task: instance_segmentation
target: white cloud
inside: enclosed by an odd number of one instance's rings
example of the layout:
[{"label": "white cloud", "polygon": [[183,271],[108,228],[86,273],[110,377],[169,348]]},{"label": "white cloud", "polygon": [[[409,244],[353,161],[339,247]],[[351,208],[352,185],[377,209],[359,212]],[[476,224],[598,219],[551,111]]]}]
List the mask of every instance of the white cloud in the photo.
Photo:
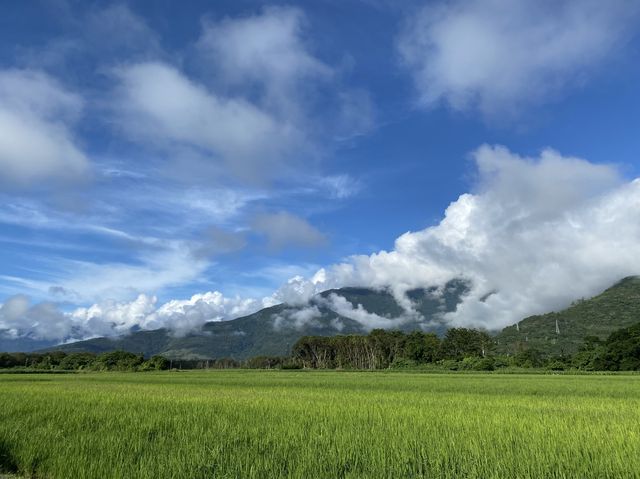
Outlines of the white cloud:
[{"label": "white cloud", "polygon": [[289,7],[273,7],[264,9],[261,14],[235,19],[227,19],[220,22],[206,22],[198,46],[201,53],[212,62],[221,73],[224,81],[228,85],[245,87],[258,84],[262,91],[264,104],[289,115],[298,111],[299,89],[303,87],[302,82],[328,79],[334,74],[333,69],[313,56],[304,42],[302,36],[305,24],[305,16],[301,10]]},{"label": "white cloud", "polygon": [[134,327],[146,330],[153,330],[161,328],[169,329],[174,335],[181,336],[198,329],[208,321],[221,321],[247,315],[271,304],[269,299],[260,300],[236,297],[228,298],[218,291],[195,294],[188,300],[171,300],[157,307],[156,296],[139,295],[137,299],[131,302],[117,302],[111,301],[95,304],[88,308],[79,308],[70,315],[77,329],[85,335],[102,336],[111,336],[130,332]]},{"label": "white cloud", "polygon": [[317,229],[305,220],[301,218],[286,212],[279,212],[277,213],[266,213],[258,215],[254,218],[252,225],[253,229],[266,237],[270,248],[277,250],[290,245],[308,247],[316,247],[325,244],[327,240],[325,236]]},{"label": "white cloud", "polygon": [[27,296],[20,294],[8,298],[4,304],[0,304],[0,334],[6,337],[12,338],[28,336],[37,339],[51,340],[65,337],[70,330],[71,320],[60,311],[54,303],[44,302],[32,305],[30,300]]},{"label": "white cloud", "polygon": [[66,90],[52,78],[40,72],[28,70],[0,70],[0,184],[13,188],[22,188],[32,186],[46,187],[53,182],[66,182],[78,180],[86,175],[89,169],[89,161],[75,140],[71,128],[81,112],[83,103],[80,97]]},{"label": "white cloud", "polygon": [[265,199],[268,197],[265,193],[247,191],[240,189],[222,188],[210,189],[192,189],[184,190],[182,195],[177,194],[167,200],[170,202],[176,202],[181,209],[187,208],[192,211],[199,217],[204,217],[209,221],[214,221],[217,223],[223,223],[237,216],[249,203]]},{"label": "white cloud", "polygon": [[[597,165],[547,149],[536,158],[521,157],[502,147],[484,145],[472,153],[478,169],[477,183],[472,193],[466,193],[450,204],[439,224],[417,232],[408,232],[397,238],[393,251],[382,251],[369,256],[355,256],[344,262],[319,270],[309,280],[297,275],[271,296],[263,299],[227,298],[216,292],[195,295],[188,300],[171,301],[157,308],[155,297],[143,295],[133,302],[104,302],[60,317],[50,305],[42,306],[43,317],[54,319],[45,321],[37,320],[33,308],[24,297],[16,297],[2,306],[0,328],[16,334],[32,333],[43,338],[71,336],[125,332],[134,326],[146,329],[167,327],[182,335],[207,321],[229,319],[280,302],[303,306],[299,314],[291,310],[281,321],[281,326],[306,324],[318,320],[313,306],[326,307],[369,328],[398,326],[400,322],[417,320],[403,293],[413,288],[445,284],[456,277],[470,280],[471,289],[455,312],[445,314],[442,320],[449,324],[498,329],[533,314],[542,313],[568,306],[575,299],[594,295],[623,277],[640,273],[640,179],[629,182],[623,180],[613,166]],[[79,287],[86,282],[84,293],[104,294],[104,290],[117,284],[148,291],[164,285],[183,274],[192,279],[194,261],[177,253],[163,270],[160,259],[149,268],[126,267],[124,272],[109,267],[79,275],[72,286]],[[314,293],[341,286],[388,287],[407,311],[398,318],[381,317],[338,296],[331,296],[323,303],[307,304]],[[56,333],[49,329],[56,316],[60,322]]]},{"label": "white cloud", "polygon": [[158,292],[170,287],[185,284],[199,279],[210,264],[207,259],[194,256],[191,249],[184,242],[153,239],[154,244],[147,246],[147,250],[135,258],[135,262],[127,263],[111,262],[103,263],[83,261],[63,261],[73,273],[61,277],[55,286],[60,286],[74,294],[77,301],[98,301],[105,298],[124,299],[141,292]]},{"label": "white cloud", "polygon": [[204,159],[219,167],[218,174],[224,176],[227,170],[244,179],[255,179],[256,175],[267,174],[267,166],[274,167],[283,161],[286,152],[297,142],[299,134],[292,125],[278,121],[268,113],[239,97],[222,97],[186,77],[175,68],[161,62],[148,62],[120,68],[115,72],[120,83],[117,99],[117,107],[126,131],[162,146],[171,148],[188,147],[204,150]]},{"label": "white cloud", "polygon": [[398,41],[400,55],[412,74],[423,105],[428,106],[444,101],[457,110],[478,107],[484,114],[492,116],[498,113],[514,114],[520,107],[545,100],[569,86],[579,84],[598,67],[610,59],[629,37],[629,30],[639,11],[640,4],[635,0],[616,0],[604,2],[598,0],[543,2],[532,0],[458,0],[424,7],[410,18]]},{"label": "white cloud", "polygon": [[[473,287],[456,312],[444,317],[450,324],[481,326],[493,329],[501,328],[527,316],[566,307],[575,299],[594,295],[623,277],[640,273],[640,179],[625,184],[613,167],[593,164],[583,160],[563,156],[551,150],[544,151],[539,158],[523,158],[501,147],[482,146],[473,154],[478,168],[478,182],[476,192],[462,195],[448,207],[441,222],[422,231],[406,233],[398,238],[392,251],[381,251],[370,256],[353,256],[349,261],[325,269],[312,281],[296,280],[296,288],[306,297],[325,289],[349,285],[358,285],[378,288],[389,286],[399,300],[405,291],[412,288],[443,284],[454,278],[469,278]],[[497,291],[483,301],[485,294]]]},{"label": "white cloud", "polygon": [[400,317],[394,318],[384,317],[374,313],[369,312],[360,304],[354,305],[345,298],[334,293],[329,295],[324,302],[327,307],[335,312],[339,315],[353,320],[359,323],[367,330],[379,328],[386,329],[397,328],[407,321],[411,320],[411,315],[407,314]]},{"label": "white cloud", "polygon": [[142,294],[132,301],[121,301],[107,300],[66,313],[61,311],[56,303],[46,302],[32,304],[29,298],[23,295],[16,295],[7,299],[4,304],[0,304],[0,335],[13,338],[26,336],[35,339],[66,341],[86,339],[94,337],[123,335],[137,329],[148,330],[167,328],[173,335],[180,336],[196,330],[209,321],[222,321],[250,314],[264,307],[273,305],[271,297],[260,300],[236,297],[225,297],[219,292],[215,291],[194,295],[188,300],[173,300],[158,306],[156,297]]},{"label": "white cloud", "polygon": [[[134,326],[143,329],[147,329],[148,319],[156,310],[157,297],[140,294],[136,299],[130,302],[119,302],[112,300],[104,301],[86,308],[78,308],[68,315],[72,320],[76,330],[67,334],[72,334],[78,338],[109,336],[128,333]],[[66,339],[64,336],[58,339]]]},{"label": "white cloud", "polygon": [[296,275],[292,277],[275,292],[273,297],[278,301],[292,305],[302,305],[306,303],[316,294],[324,289],[329,289],[327,286],[328,281],[324,269],[319,269],[308,281],[301,275]]},{"label": "white cloud", "polygon": [[289,328],[301,330],[306,327],[311,326],[320,326],[321,324],[318,319],[322,317],[322,313],[316,305],[311,305],[297,309],[286,309],[273,318],[273,328],[277,331]]},{"label": "white cloud", "polygon": [[325,188],[330,198],[336,199],[340,199],[340,200],[349,198],[357,194],[361,190],[362,186],[359,181],[346,174],[342,174],[338,175],[328,176],[317,179],[321,186]]},{"label": "white cloud", "polygon": [[365,91],[346,87],[339,77],[339,72],[316,57],[306,41],[306,19],[301,9],[270,6],[257,15],[204,22],[194,58],[186,58],[185,65],[195,64],[201,75],[197,81],[189,68],[179,68],[161,60],[125,64],[115,70],[116,83],[114,105],[116,123],[135,140],[162,149],[171,160],[171,177],[196,182],[206,179],[267,183],[289,177],[304,166],[307,172],[315,168],[324,151],[332,148],[332,142],[359,134],[371,127],[374,113],[371,100]]}]

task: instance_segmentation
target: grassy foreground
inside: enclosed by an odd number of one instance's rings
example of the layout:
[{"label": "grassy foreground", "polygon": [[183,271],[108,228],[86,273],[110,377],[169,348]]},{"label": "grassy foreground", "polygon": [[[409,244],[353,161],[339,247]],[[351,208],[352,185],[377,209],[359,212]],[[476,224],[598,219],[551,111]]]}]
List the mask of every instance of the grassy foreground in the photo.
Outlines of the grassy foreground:
[{"label": "grassy foreground", "polygon": [[0,470],[45,478],[258,478],[281,477],[312,478],[399,478],[404,477],[471,478],[628,478],[640,476],[640,376],[460,375],[397,373],[258,371],[229,371],[55,375],[0,375]]}]

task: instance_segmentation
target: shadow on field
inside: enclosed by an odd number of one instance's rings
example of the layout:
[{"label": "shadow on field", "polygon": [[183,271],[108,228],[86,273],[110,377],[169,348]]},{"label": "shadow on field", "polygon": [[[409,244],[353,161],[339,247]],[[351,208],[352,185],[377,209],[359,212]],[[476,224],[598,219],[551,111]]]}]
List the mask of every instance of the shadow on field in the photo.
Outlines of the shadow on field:
[{"label": "shadow on field", "polygon": [[0,439],[0,474],[5,473],[14,473],[18,472],[18,467],[11,453],[10,447],[4,440]]}]

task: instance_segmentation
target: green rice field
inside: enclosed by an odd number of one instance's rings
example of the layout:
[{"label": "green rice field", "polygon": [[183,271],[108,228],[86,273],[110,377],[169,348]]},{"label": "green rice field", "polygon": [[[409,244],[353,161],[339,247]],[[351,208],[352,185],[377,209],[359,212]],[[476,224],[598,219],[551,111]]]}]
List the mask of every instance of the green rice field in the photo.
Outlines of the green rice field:
[{"label": "green rice field", "polygon": [[605,376],[394,373],[389,372],[263,371],[234,370],[191,372],[0,375],[0,471],[25,477],[56,478],[324,478],[640,478],[640,376]]}]

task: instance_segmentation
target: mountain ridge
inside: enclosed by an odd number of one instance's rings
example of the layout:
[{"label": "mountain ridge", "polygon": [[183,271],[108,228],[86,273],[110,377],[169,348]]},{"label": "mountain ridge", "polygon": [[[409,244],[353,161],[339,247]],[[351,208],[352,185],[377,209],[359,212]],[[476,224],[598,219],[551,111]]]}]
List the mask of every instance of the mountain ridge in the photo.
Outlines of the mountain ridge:
[{"label": "mountain ridge", "polygon": [[[87,352],[99,353],[120,349],[150,356],[157,353],[171,358],[194,359],[234,358],[241,359],[258,356],[288,355],[292,345],[302,336],[330,336],[340,334],[365,334],[371,329],[352,319],[331,309],[333,294],[346,299],[354,309],[361,307],[366,312],[390,319],[402,317],[404,310],[389,291],[357,287],[346,287],[321,292],[304,306],[282,303],[230,321],[204,323],[200,331],[178,336],[166,329],[133,332],[127,335],[113,338],[97,338],[50,347],[46,346],[44,351]],[[571,306],[560,311],[527,317],[501,330],[494,335],[496,353],[515,354],[526,349],[535,349],[544,354],[557,355],[572,354],[580,348],[585,338],[592,335],[604,340],[613,331],[640,322],[640,276],[632,276],[624,278],[594,297],[575,301]],[[440,289],[434,287],[411,290],[406,293],[423,320],[406,319],[393,328],[408,332],[419,329],[443,335],[448,326],[441,320],[442,313],[454,311],[470,285],[462,280],[453,280]],[[301,311],[306,309],[309,314],[305,318]],[[557,321],[559,333],[555,332]]]},{"label": "mountain ridge", "polygon": [[[365,310],[381,317],[391,319],[402,316],[405,312],[388,290],[378,290],[356,287],[347,287],[320,292],[306,305],[302,307],[284,303],[266,308],[249,315],[227,321],[205,323],[200,331],[177,337],[166,329],[133,332],[127,335],[114,338],[97,338],[60,345],[44,349],[69,352],[90,352],[99,353],[120,349],[150,356],[156,354],[162,354],[169,358],[198,359],[228,358],[241,359],[257,356],[286,355],[295,342],[302,336],[329,336],[339,334],[365,334],[370,330],[358,322],[331,309],[331,296],[336,295],[346,299],[354,309],[360,306]],[[463,280],[452,280],[444,286],[442,294],[436,294],[437,288],[421,288],[408,291],[408,297],[414,303],[419,314],[432,322],[428,329],[442,335],[446,329],[446,325],[437,319],[444,312],[453,311],[470,286]],[[296,313],[315,306],[320,316],[297,323]],[[398,325],[398,330],[411,331],[419,327],[418,321],[409,319]]]},{"label": "mountain ridge", "polygon": [[575,353],[582,345],[585,337],[594,336],[603,340],[616,330],[628,327],[640,321],[640,276],[629,276],[622,279],[592,298],[575,300],[573,304],[561,311],[531,316],[505,328],[496,335],[497,352],[514,354],[523,349],[536,349],[543,353],[558,355]]}]

